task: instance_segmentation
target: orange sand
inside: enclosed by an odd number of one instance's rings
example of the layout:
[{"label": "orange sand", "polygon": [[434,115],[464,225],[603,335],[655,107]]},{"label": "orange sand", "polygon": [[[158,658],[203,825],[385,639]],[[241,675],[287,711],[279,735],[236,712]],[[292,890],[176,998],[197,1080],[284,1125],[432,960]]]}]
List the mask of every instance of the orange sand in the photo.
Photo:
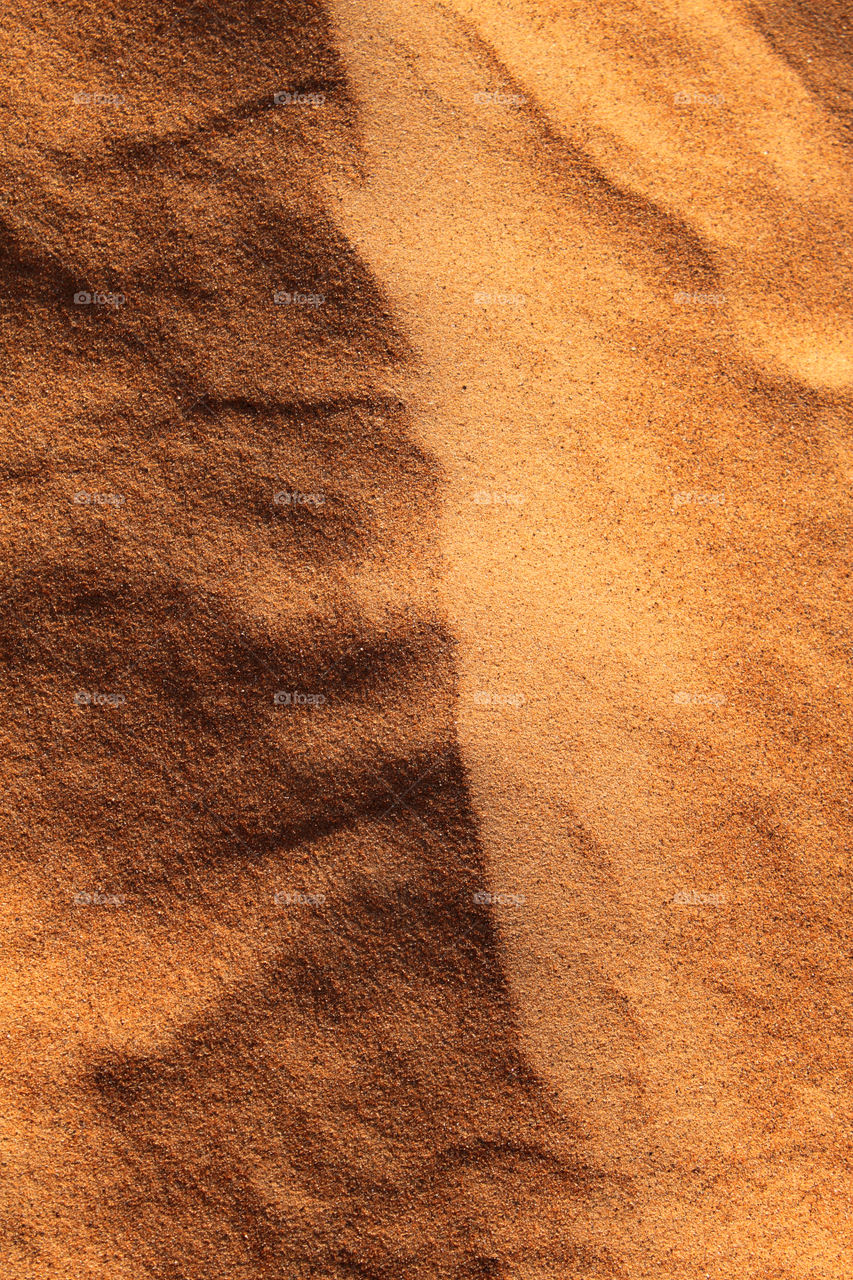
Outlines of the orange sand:
[{"label": "orange sand", "polygon": [[849,823],[851,385],[849,19],[841,5],[652,3],[316,3],[35,7],[26,0],[4,37],[3,566],[6,772],[2,1062],[3,1274],[15,1280],[575,1280],[841,1280],[851,1274]]}]

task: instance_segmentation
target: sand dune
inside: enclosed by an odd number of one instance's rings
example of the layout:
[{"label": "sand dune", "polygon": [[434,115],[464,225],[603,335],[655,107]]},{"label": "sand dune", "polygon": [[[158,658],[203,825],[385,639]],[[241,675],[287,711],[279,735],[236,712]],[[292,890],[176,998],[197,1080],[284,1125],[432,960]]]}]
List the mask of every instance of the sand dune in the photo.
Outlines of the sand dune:
[{"label": "sand dune", "polygon": [[440,1277],[836,1280],[850,1271],[849,581],[850,425],[850,20],[838,4],[817,13],[796,4],[537,5],[516,0],[406,6],[393,1],[103,8],[77,0],[6,21],[2,289],[6,924],[3,969],[3,1270],[14,1279]]}]

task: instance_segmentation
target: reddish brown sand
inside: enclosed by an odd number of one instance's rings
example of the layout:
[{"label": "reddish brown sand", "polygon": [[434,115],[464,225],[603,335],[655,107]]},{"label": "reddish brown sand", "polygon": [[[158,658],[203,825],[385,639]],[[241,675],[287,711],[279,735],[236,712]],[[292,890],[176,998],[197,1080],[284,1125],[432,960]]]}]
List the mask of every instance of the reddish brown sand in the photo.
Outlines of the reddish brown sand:
[{"label": "reddish brown sand", "polygon": [[[849,831],[851,398],[850,25],[844,6],[667,0],[589,5],[508,0],[429,2],[24,3],[4,24],[2,237],[4,863],[2,979],[2,1275],[15,1280],[838,1280],[852,1276]],[[124,300],[75,304],[80,291]],[[275,103],[285,91],[324,101]]]}]

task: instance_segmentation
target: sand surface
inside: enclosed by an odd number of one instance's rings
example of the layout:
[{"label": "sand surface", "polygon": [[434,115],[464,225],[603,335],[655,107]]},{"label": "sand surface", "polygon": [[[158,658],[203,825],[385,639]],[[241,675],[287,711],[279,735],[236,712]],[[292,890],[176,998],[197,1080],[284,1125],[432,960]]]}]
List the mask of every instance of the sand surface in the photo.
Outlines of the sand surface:
[{"label": "sand surface", "polygon": [[851,197],[851,17],[843,4],[488,0],[103,5],[22,3],[3,23],[2,379],[3,917],[0,1107],[2,1275],[23,1280],[840,1280],[853,1274],[850,878]]}]

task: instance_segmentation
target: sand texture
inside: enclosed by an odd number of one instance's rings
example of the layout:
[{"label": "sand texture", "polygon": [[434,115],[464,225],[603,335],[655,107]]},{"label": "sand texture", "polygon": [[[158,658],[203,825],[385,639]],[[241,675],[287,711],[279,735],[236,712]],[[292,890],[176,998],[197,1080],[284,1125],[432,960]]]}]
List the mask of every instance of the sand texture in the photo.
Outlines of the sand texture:
[{"label": "sand texture", "polygon": [[3,843],[0,1072],[0,1255],[4,1280],[844,1280],[853,1275],[850,816],[853,46],[848,6],[700,0],[591,4],[496,0],[22,2],[4,13],[0,233]]}]

